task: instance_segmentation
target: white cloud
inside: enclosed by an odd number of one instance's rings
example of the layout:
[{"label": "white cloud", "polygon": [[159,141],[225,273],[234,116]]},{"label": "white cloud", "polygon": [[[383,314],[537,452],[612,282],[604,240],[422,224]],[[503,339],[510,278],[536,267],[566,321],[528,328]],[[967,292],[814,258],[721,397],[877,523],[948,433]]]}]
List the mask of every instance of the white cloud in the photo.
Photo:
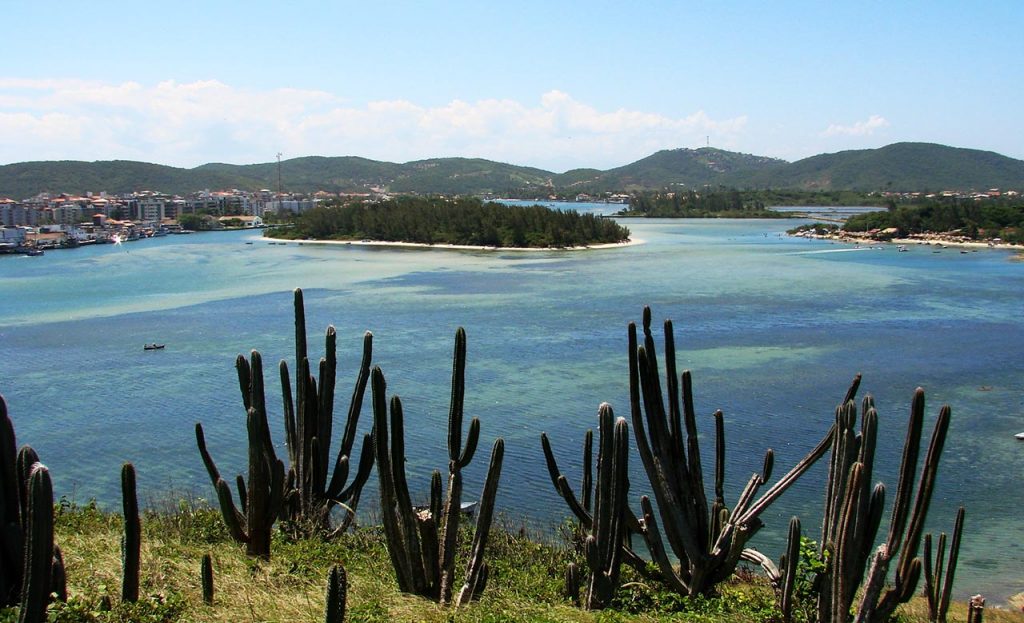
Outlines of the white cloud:
[{"label": "white cloud", "polygon": [[866,121],[859,121],[851,125],[847,125],[831,124],[820,134],[825,137],[840,136],[866,136],[873,135],[877,129],[889,126],[890,124],[884,117],[877,115],[871,115]]},{"label": "white cloud", "polygon": [[602,111],[557,89],[540,95],[534,104],[509,99],[455,100],[432,108],[405,100],[372,101],[358,106],[341,96],[323,91],[288,89],[246,90],[215,80],[186,83],[167,81],[148,85],[135,82],[114,83],[48,79],[0,79],[0,162],[61,158],[91,160],[125,158],[189,167],[213,161],[246,163],[270,161],[279,150],[289,157],[308,155],[354,155],[399,162],[438,156],[479,157],[558,170],[579,166],[608,167],[624,164],[659,149],[700,145],[709,133],[718,147],[733,148],[745,131],[748,118],[714,119],[703,110],[675,116],[635,110]]}]

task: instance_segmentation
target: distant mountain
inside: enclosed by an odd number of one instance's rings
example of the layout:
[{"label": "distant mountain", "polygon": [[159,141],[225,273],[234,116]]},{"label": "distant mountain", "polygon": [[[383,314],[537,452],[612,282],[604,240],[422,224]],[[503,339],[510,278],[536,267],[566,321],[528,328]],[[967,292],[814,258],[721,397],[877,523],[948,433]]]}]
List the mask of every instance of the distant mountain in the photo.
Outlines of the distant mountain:
[{"label": "distant mountain", "polygon": [[[285,191],[365,192],[372,187],[397,192],[480,194],[502,194],[525,190],[571,192],[595,192],[713,186],[818,190],[883,190],[904,191],[953,189],[1024,188],[1024,162],[991,152],[923,143],[897,143],[882,148],[823,154],[793,162],[711,148],[663,150],[628,165],[607,170],[575,169],[561,174],[482,159],[438,158],[398,164],[355,157],[302,157],[280,162],[281,183]],[[103,190],[113,193],[150,190],[182,195],[205,189],[276,190],[278,185],[278,162],[244,165],[213,163],[188,169],[131,161],[45,161],[0,165],[0,197],[23,199],[41,192],[78,194]]]},{"label": "distant mountain", "polygon": [[782,160],[727,151],[713,148],[663,150],[630,164],[598,173],[589,180],[580,180],[570,183],[557,178],[555,183],[563,186],[584,185],[600,190],[618,190],[623,191],[653,189],[677,186],[700,187],[707,185],[732,185],[732,179],[760,173],[769,174],[780,167],[784,167],[787,163]]},{"label": "distant mountain", "polygon": [[819,155],[803,159],[774,170],[765,170],[746,178],[733,178],[733,185],[748,187],[795,188],[811,190],[886,190],[913,191],[955,189],[1024,188],[1024,162],[992,152],[926,143],[905,143],[892,144],[878,149],[855,150]]}]

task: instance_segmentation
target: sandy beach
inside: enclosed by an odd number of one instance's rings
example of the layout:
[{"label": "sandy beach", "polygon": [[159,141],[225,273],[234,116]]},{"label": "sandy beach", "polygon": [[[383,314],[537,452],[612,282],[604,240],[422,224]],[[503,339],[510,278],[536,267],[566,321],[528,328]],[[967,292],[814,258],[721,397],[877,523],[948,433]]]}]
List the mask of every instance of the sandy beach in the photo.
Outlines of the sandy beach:
[{"label": "sandy beach", "polygon": [[264,237],[263,239],[271,242],[282,243],[296,243],[302,245],[335,245],[399,247],[453,250],[495,251],[537,252],[564,251],[578,251],[617,248],[644,244],[645,240],[634,238],[618,243],[609,243],[570,247],[507,247],[437,244],[401,242],[397,241],[353,240],[305,240],[283,239]]}]

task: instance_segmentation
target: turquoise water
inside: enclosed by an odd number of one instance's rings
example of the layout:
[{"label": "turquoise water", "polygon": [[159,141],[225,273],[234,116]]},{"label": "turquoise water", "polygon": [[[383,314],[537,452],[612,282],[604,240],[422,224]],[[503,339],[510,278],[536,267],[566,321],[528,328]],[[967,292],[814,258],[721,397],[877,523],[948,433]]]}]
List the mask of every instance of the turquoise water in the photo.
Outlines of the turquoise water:
[{"label": "turquoise water", "polygon": [[[760,464],[764,448],[775,448],[779,475],[811,448],[831,424],[833,409],[856,372],[864,373],[863,390],[875,395],[883,431],[876,475],[893,491],[909,400],[917,385],[928,391],[928,430],[941,404],[950,403],[954,415],[931,515],[933,530],[951,530],[956,505],[967,505],[966,531],[957,581],[959,595],[980,592],[997,601],[1024,589],[1024,525],[1016,498],[1024,468],[1024,444],[1012,438],[1024,428],[1024,304],[1024,265],[1002,251],[932,253],[931,248],[868,250],[780,235],[793,221],[625,221],[642,244],[624,248],[570,252],[490,252],[268,244],[251,232],[222,232],[49,252],[43,257],[0,256],[0,381],[21,443],[31,443],[54,472],[56,493],[117,507],[120,463],[134,461],[144,498],[182,489],[213,497],[194,444],[193,423],[203,421],[211,451],[225,473],[238,473],[244,466],[244,418],[233,367],[235,356],[256,347],[269,363],[293,356],[291,288],[305,289],[311,353],[322,354],[322,330],[332,322],[339,332],[339,396],[349,394],[364,330],[374,331],[375,359],[406,408],[409,486],[426,496],[431,470],[446,465],[444,445],[452,339],[458,325],[469,334],[466,413],[481,417],[483,449],[499,434],[506,439],[506,459],[498,505],[503,514],[549,528],[569,513],[547,480],[538,435],[547,430],[570,480],[578,482],[581,441],[603,400],[628,417],[626,327],[649,304],[659,327],[665,317],[675,321],[680,366],[692,369],[706,460],[713,452],[710,414],[719,407],[726,413],[728,502]],[[777,503],[753,544],[777,555],[789,515],[800,514],[808,528],[819,523],[824,467],[820,465]],[[467,491],[479,491],[488,459],[483,452],[467,470]],[[277,376],[268,374],[268,400],[279,417]],[[642,467],[633,454],[634,482],[639,496]],[[143,352],[145,342],[167,343],[164,351]],[[573,206],[604,213],[619,206]],[[283,441],[283,430],[274,422],[275,441]]]}]

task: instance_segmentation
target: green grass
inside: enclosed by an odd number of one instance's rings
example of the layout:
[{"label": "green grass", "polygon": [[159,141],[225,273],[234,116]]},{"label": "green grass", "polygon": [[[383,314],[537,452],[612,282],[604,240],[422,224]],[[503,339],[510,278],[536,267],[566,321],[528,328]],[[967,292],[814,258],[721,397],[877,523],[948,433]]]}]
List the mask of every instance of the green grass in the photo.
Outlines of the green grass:
[{"label": "green grass", "polygon": [[[612,609],[592,613],[578,609],[563,594],[563,572],[568,561],[577,557],[569,545],[544,544],[522,530],[505,526],[493,531],[487,554],[492,576],[481,599],[463,608],[448,608],[398,591],[381,529],[363,526],[330,542],[313,539],[294,539],[276,533],[270,562],[251,559],[228,535],[218,511],[188,500],[161,504],[143,516],[140,602],[121,604],[121,518],[90,505],[75,505],[62,501],[56,508],[56,541],[63,551],[67,567],[69,603],[51,606],[50,622],[162,622],[323,621],[326,578],[331,565],[343,564],[349,580],[347,621],[394,623],[399,621],[454,622],[544,621],[617,622],[691,621],[712,623],[778,621],[772,589],[752,575],[726,583],[715,598],[683,599],[624,566],[623,585]],[[213,606],[203,605],[200,576],[201,558],[208,553],[213,557],[215,596]],[[899,615],[906,622],[927,621],[922,605],[913,604]],[[1020,615],[989,610],[985,621],[1024,621]],[[17,620],[15,609],[0,612],[0,623]],[[956,604],[950,620],[963,620],[962,606]],[[458,570],[464,569],[465,552],[460,552]]]}]

